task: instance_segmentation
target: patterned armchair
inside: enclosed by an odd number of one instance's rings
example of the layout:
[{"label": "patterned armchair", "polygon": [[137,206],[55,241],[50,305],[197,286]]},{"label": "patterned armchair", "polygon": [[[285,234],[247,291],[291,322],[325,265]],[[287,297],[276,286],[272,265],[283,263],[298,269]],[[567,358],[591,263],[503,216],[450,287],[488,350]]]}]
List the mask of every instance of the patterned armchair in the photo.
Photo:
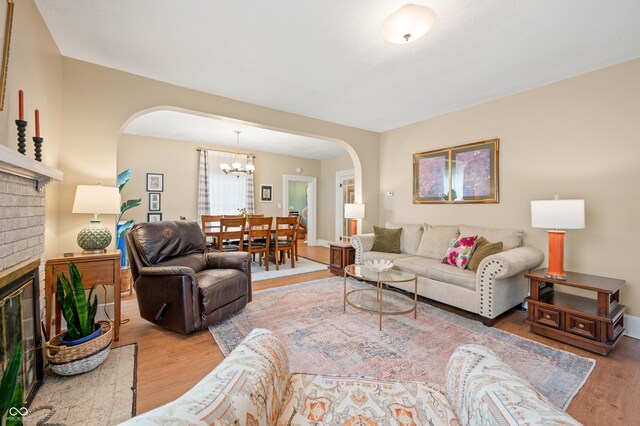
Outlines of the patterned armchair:
[{"label": "patterned armchair", "polygon": [[488,349],[473,345],[462,346],[455,351],[448,364],[446,389],[422,382],[401,382],[355,377],[343,377],[290,373],[284,345],[269,331],[255,328],[245,339],[222,363],[186,394],[173,402],[127,421],[124,425],[267,425],[274,426],[297,425],[440,425],[444,426],[467,425],[580,425],[575,420],[554,406],[526,382],[519,378]]}]

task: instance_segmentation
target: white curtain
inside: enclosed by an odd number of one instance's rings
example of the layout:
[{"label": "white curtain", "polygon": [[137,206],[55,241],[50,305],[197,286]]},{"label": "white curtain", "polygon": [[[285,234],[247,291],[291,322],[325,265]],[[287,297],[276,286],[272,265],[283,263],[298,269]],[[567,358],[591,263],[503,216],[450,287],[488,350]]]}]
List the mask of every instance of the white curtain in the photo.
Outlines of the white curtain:
[{"label": "white curtain", "polygon": [[[247,187],[246,198],[247,196],[246,203],[247,213],[251,214],[255,213],[255,206],[254,183],[254,179],[253,175],[249,175],[251,176],[247,176]],[[253,156],[249,155],[247,157],[247,165],[253,165]]]},{"label": "white curtain", "polygon": [[209,187],[209,172],[207,151],[204,149],[200,149],[199,154],[199,170],[198,193],[197,217],[198,223],[201,223],[201,219],[202,215],[208,215],[210,210]]},{"label": "white curtain", "polygon": [[[208,150],[209,186],[210,214],[217,215],[235,215],[239,213],[239,209],[247,208],[247,176],[244,174],[238,177],[232,174],[226,174],[221,170],[220,165],[224,163],[230,164],[236,162],[237,158],[235,154],[231,153]],[[244,167],[247,163],[247,155],[241,155],[240,162]]]}]

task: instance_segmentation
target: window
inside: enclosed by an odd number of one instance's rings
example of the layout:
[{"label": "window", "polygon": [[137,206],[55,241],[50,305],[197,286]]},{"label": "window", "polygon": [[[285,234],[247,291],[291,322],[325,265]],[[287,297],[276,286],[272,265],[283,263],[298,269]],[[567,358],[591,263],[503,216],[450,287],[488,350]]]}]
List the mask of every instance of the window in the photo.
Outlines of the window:
[{"label": "window", "polygon": [[[238,215],[238,209],[247,208],[248,179],[246,174],[238,176],[231,174],[226,174],[220,169],[220,164],[226,163],[231,164],[237,160],[235,154],[231,153],[216,151],[208,151],[209,179],[209,200],[210,214],[217,215]],[[247,155],[241,155],[241,162],[246,166]]]}]

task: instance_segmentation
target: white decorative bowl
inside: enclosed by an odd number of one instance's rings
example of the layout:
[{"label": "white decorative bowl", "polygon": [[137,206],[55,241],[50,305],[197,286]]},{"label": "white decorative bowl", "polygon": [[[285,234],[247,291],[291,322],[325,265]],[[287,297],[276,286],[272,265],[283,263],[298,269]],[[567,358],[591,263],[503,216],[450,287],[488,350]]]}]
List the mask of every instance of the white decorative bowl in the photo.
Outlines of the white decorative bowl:
[{"label": "white decorative bowl", "polygon": [[383,272],[388,270],[392,268],[393,266],[393,262],[385,260],[376,260],[370,261],[368,260],[364,262],[364,263],[367,268],[375,272]]}]

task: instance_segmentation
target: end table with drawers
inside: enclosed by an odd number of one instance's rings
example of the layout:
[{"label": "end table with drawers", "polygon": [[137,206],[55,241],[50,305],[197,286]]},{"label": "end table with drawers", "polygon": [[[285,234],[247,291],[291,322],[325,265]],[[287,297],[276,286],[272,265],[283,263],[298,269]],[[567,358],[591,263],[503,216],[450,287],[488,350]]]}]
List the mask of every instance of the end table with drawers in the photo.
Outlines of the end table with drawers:
[{"label": "end table with drawers", "polygon": [[[582,348],[605,356],[618,345],[624,333],[624,316],[625,306],[619,303],[619,291],[624,284],[624,280],[571,272],[566,272],[567,280],[561,280],[545,277],[546,269],[539,269],[524,276],[530,281],[530,296],[524,300],[528,303],[528,317],[526,322],[530,327],[531,332]],[[557,285],[592,291],[596,293],[595,299],[562,292],[558,292],[553,289]]]},{"label": "end table with drawers", "polygon": [[69,256],[61,255],[50,258],[46,261],[45,272],[45,300],[46,310],[45,327],[48,338],[54,337],[51,333],[52,314],[55,308],[55,336],[61,332],[61,310],[57,303],[55,294],[58,275],[64,272],[69,278],[69,263],[74,262],[83,277],[83,287],[88,290],[94,285],[104,284],[114,286],[114,340],[119,340],[119,329],[121,317],[121,292],[120,267],[121,253],[118,249],[103,253],[93,254],[75,253]]},{"label": "end table with drawers", "polygon": [[332,242],[329,244],[330,252],[329,268],[332,273],[341,276],[343,275],[344,268],[348,265],[355,263],[355,250],[349,241],[341,241],[339,242]]}]

